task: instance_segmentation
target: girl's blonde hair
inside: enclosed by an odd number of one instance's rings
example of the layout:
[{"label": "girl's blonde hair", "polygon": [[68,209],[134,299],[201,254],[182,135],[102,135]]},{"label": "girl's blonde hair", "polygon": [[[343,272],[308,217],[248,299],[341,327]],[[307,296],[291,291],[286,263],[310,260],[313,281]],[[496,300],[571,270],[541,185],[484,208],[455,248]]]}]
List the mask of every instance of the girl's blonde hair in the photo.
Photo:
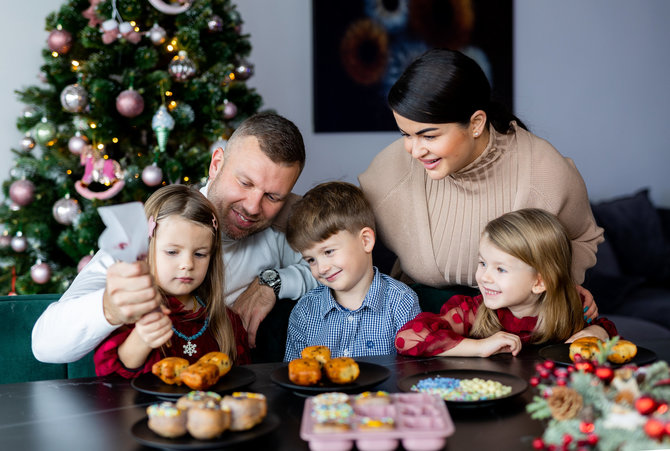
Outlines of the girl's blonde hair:
[{"label": "girl's blonde hair", "polygon": [[[156,227],[150,237],[149,248],[147,260],[152,272],[155,276],[156,253],[155,248],[155,237],[160,229],[160,224],[163,219],[175,215],[209,229],[213,236],[209,265],[205,278],[200,286],[193,293],[206,303],[206,312],[210,321],[210,329],[218,344],[221,351],[227,353],[233,361],[236,356],[236,345],[231,322],[227,312],[224,295],[224,273],[221,240],[221,235],[218,229],[219,220],[214,207],[206,197],[193,187],[175,184],[162,187],[152,194],[145,204],[144,208],[147,219],[155,221]],[[160,292],[165,296],[163,290],[159,287]]]},{"label": "girl's blonde hair", "polygon": [[[537,324],[531,338],[531,342],[538,343],[549,341],[563,341],[583,328],[582,307],[581,301],[571,274],[572,254],[571,242],[564,228],[555,216],[541,209],[523,209],[505,214],[487,224],[482,234],[497,248],[529,265],[542,277],[546,290],[538,299],[539,311]],[[487,337],[502,329],[496,313],[482,303],[475,318],[472,333],[474,337]]]}]

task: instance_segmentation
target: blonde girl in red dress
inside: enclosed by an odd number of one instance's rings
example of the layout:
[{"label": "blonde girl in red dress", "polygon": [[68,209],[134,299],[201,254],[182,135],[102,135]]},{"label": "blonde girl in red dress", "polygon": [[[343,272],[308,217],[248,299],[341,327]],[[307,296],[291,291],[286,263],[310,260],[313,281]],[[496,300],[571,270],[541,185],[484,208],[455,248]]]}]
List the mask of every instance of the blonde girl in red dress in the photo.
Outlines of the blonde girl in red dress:
[{"label": "blonde girl in red dress", "polygon": [[247,334],[239,317],[226,307],[224,300],[223,262],[220,232],[214,206],[197,189],[183,185],[169,185],[159,189],[150,196],[144,207],[149,225],[149,254],[147,259],[156,288],[163,298],[162,309],[148,313],[131,326],[123,326],[103,341],[94,354],[96,373],[100,376],[116,373],[128,379],[151,371],[152,364],[167,356],[182,357],[193,363],[209,351],[225,352],[237,364],[250,363]]},{"label": "blonde girl in red dress", "polygon": [[439,314],[423,312],[403,327],[396,336],[396,348],[400,354],[415,356],[488,356],[499,353],[518,354],[525,343],[570,342],[585,336],[594,336],[604,340],[617,334],[614,324],[604,318],[598,318],[589,326],[584,320],[582,304],[571,275],[572,250],[570,241],[564,228],[555,216],[541,209],[522,209],[505,214],[487,224],[480,239],[478,268],[475,276],[481,294],[474,297],[455,295],[443,305]]}]

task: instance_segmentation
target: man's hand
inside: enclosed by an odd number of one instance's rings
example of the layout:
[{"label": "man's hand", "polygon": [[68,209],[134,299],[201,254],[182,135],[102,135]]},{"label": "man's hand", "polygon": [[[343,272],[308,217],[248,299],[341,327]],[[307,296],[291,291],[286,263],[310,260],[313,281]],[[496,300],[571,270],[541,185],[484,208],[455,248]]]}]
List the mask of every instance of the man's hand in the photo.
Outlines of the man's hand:
[{"label": "man's hand", "polygon": [[240,317],[244,326],[248,333],[249,347],[254,349],[256,345],[255,341],[258,327],[275,305],[276,297],[273,289],[265,285],[261,285],[257,277],[243,293],[242,292],[231,307]]},{"label": "man's hand", "polygon": [[582,305],[584,309],[584,320],[589,324],[598,317],[598,309],[593,296],[590,291],[584,288],[580,285],[576,286],[579,295],[582,301]]},{"label": "man's hand", "polygon": [[134,323],[144,315],[158,308],[160,304],[161,297],[156,288],[147,263],[142,261],[132,263],[118,262],[109,267],[106,278],[106,286],[103,296],[103,311],[106,319],[111,325],[129,324]]}]

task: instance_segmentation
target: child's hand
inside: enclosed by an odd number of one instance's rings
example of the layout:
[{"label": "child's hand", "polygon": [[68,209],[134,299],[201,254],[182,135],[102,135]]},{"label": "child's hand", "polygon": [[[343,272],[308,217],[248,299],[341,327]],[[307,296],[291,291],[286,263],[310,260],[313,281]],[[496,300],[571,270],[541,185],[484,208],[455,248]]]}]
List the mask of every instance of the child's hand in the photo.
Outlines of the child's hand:
[{"label": "child's hand", "polygon": [[589,337],[595,337],[603,341],[609,340],[609,336],[605,329],[600,326],[592,325],[587,327],[576,333],[567,340],[566,339],[566,343],[571,343],[576,340],[580,338]]},{"label": "child's hand", "polygon": [[157,348],[164,344],[173,336],[172,323],[168,315],[170,312],[165,306],[161,305],[160,310],[156,310],[148,313],[141,317],[135,324],[135,329],[139,338],[148,346],[153,349]]},{"label": "child's hand", "polygon": [[515,356],[519,353],[522,347],[521,341],[518,335],[500,331],[489,337],[478,340],[478,346],[481,357],[487,357],[494,354],[505,353],[511,353]]}]

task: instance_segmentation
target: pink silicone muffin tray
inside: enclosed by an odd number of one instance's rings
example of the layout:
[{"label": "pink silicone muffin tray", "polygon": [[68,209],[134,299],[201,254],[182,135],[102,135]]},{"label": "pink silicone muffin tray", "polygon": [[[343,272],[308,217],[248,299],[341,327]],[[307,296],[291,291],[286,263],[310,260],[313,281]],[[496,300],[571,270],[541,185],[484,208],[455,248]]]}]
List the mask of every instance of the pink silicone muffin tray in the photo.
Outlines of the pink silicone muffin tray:
[{"label": "pink silicone muffin tray", "polygon": [[[313,409],[312,398],[306,399],[303,414],[300,434],[302,439],[308,441],[311,451],[345,451],[351,449],[355,443],[359,451],[383,451],[396,449],[400,443],[408,451],[426,451],[443,449],[448,436],[454,433],[454,425],[444,402],[439,396],[422,393],[399,393],[390,395],[391,403],[387,405],[355,405],[355,395],[349,395],[349,401],[354,411],[349,430],[341,432],[314,432],[314,420],[311,414]],[[394,421],[394,429],[374,431],[356,429],[357,420],[363,417],[392,417]]]}]

